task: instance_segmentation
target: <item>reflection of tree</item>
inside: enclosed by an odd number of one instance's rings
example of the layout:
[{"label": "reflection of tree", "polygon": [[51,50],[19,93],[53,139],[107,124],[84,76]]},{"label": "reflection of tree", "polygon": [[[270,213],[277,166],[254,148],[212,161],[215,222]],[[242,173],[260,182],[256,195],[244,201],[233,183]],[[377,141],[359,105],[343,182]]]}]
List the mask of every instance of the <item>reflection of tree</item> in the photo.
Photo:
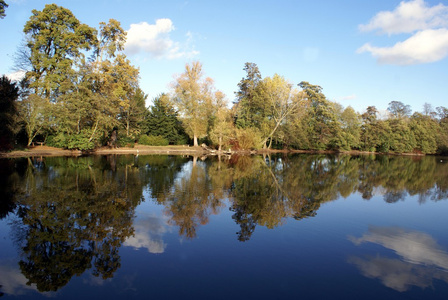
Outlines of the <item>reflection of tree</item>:
[{"label": "reflection of tree", "polygon": [[176,180],[173,186],[170,190],[166,190],[164,195],[159,195],[158,202],[165,205],[165,214],[170,217],[169,223],[173,225],[179,226],[179,234],[191,238],[196,237],[196,231],[198,226],[207,224],[210,214],[217,214],[219,210],[223,205],[222,198],[215,197],[214,188],[212,183],[207,175],[206,163],[198,162],[188,166],[192,168],[189,170],[185,169],[181,177]]},{"label": "reflection of tree", "polygon": [[[446,199],[448,195],[448,170],[433,157],[421,157],[417,158],[380,156],[360,156],[296,155],[298,156],[248,157],[233,157],[226,168],[221,168],[227,177],[231,174],[233,181],[229,196],[232,200],[231,210],[235,213],[232,217],[239,226],[238,239],[244,242],[250,238],[258,224],[270,228],[277,226],[287,217],[293,217],[298,220],[316,215],[321,203],[348,196],[356,191],[360,192],[365,199],[370,199],[378,188],[384,190],[384,200],[390,204],[405,199],[407,195],[418,195],[421,202],[431,199]],[[212,177],[219,176],[219,172],[215,172]]]},{"label": "reflection of tree", "polygon": [[148,156],[139,157],[139,165],[144,166],[145,170],[145,175],[150,179],[148,187],[150,188],[151,196],[155,199],[157,199],[159,195],[163,195],[172,186],[177,175],[182,169],[182,165],[188,162],[188,158],[180,156],[152,155]]},{"label": "reflection of tree", "polygon": [[20,180],[20,176],[16,170],[16,164],[18,165],[22,163],[23,160],[19,160],[18,159],[16,163],[14,160],[0,159],[0,219],[2,219],[15,209],[15,205],[14,200],[14,196],[17,191]]},{"label": "reflection of tree", "polygon": [[77,159],[49,158],[38,169],[30,162],[20,193],[17,196],[18,214],[22,224],[15,227],[16,239],[22,250],[22,259],[19,264],[23,274],[29,279],[28,284],[36,284],[39,291],[54,291],[68,283],[73,275],[79,275],[93,266],[93,274],[104,279],[112,277],[114,272],[120,267],[120,258],[118,250],[126,238],[133,234],[132,222],[134,215],[134,208],[141,201],[142,185],[138,169],[130,167],[126,162],[116,158],[113,162],[115,171],[95,167],[95,165],[108,165],[103,157],[90,157]]}]

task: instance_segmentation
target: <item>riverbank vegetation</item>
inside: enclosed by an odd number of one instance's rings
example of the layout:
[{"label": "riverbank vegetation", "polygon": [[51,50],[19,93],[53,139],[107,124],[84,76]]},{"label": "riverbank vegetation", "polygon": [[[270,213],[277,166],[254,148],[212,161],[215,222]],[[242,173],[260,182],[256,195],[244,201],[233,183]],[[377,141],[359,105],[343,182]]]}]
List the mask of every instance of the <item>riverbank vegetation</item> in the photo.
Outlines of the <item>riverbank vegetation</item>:
[{"label": "riverbank vegetation", "polygon": [[131,147],[136,143],[147,145],[174,145],[191,144],[195,146],[204,143],[216,149],[248,150],[257,149],[276,149],[349,151],[353,150],[388,153],[401,153],[448,154],[448,108],[425,105],[422,112],[412,112],[410,106],[398,101],[391,101],[386,113],[382,113],[374,106],[370,106],[362,113],[328,100],[320,86],[303,81],[295,85],[279,74],[263,78],[256,63],[246,63],[244,67],[246,74],[237,85],[235,101],[230,106],[225,95],[215,87],[213,80],[205,76],[202,65],[198,60],[185,65],[185,71],[173,79],[170,91],[154,98],[150,107],[146,107],[147,95],[139,88],[139,68],[132,65],[123,52],[126,34],[117,20],[102,21],[96,29],[82,23],[69,10],[51,3],[41,11],[34,10],[24,27],[25,41],[16,54],[17,68],[26,71],[25,79],[14,83],[4,76],[0,80],[0,120],[3,125],[0,131],[0,149],[6,151],[19,147],[28,147],[36,143],[72,150],[92,150],[103,146],[116,147]]}]

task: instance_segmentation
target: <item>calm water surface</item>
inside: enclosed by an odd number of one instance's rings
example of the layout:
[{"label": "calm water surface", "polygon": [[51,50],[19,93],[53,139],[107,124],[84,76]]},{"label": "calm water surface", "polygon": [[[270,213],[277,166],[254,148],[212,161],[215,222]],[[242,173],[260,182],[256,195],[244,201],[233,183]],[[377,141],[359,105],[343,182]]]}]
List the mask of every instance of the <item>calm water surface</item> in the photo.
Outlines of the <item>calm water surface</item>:
[{"label": "calm water surface", "polygon": [[50,298],[73,299],[378,299],[448,299],[448,159],[436,157],[341,156],[307,155],[262,157],[200,158],[155,155],[151,156],[107,156],[68,158],[31,158],[0,160],[0,294],[7,299],[46,299]]}]

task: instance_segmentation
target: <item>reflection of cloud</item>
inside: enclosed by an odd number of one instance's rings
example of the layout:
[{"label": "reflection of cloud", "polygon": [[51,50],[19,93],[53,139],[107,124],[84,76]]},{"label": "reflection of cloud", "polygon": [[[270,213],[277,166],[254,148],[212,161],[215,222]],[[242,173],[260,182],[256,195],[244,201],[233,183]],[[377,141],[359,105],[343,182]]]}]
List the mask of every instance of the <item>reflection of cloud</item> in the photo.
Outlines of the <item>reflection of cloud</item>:
[{"label": "reflection of cloud", "polygon": [[422,287],[426,287],[432,285],[432,279],[440,279],[448,282],[448,253],[444,250],[441,247],[433,237],[425,233],[416,231],[407,231],[398,227],[380,227],[370,226],[367,233],[360,238],[350,237],[348,238],[356,245],[366,242],[375,243],[392,250],[403,259],[402,260],[379,257],[375,257],[364,259],[356,257],[350,257],[349,262],[357,266],[365,276],[372,278],[378,278],[387,286],[400,291],[406,291],[411,285]]},{"label": "reflection of cloud", "polygon": [[368,257],[364,259],[357,257],[349,257],[348,262],[357,266],[363,275],[369,278],[378,278],[386,286],[401,292],[408,290],[412,286],[423,288],[432,286],[432,280],[435,279],[443,280],[448,283],[448,273],[435,268],[421,265],[417,265],[397,259],[393,259],[377,256],[379,257]]},{"label": "reflection of cloud", "polygon": [[145,248],[151,253],[163,253],[167,245],[163,242],[162,235],[168,231],[166,223],[162,218],[153,215],[136,221],[134,225],[135,231],[135,235],[127,239],[124,245],[133,247],[137,249],[141,248]]},{"label": "reflection of cloud", "polygon": [[28,280],[25,277],[20,271],[18,267],[14,267],[9,265],[0,265],[0,280],[1,292],[7,295],[14,295],[14,296],[27,294],[26,293],[27,290],[37,291],[35,285],[30,286],[26,284]]}]

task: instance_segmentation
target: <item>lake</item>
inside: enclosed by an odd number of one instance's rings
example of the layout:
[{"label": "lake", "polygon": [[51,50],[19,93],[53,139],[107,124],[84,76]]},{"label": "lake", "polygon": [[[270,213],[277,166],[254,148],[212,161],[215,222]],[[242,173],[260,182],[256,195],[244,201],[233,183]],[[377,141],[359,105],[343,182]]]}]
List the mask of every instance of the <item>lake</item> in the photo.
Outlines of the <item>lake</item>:
[{"label": "lake", "polygon": [[438,157],[319,155],[294,155],[210,157],[148,155],[26,158],[0,160],[0,293],[5,298],[26,299],[230,299],[448,299],[448,158]]}]

